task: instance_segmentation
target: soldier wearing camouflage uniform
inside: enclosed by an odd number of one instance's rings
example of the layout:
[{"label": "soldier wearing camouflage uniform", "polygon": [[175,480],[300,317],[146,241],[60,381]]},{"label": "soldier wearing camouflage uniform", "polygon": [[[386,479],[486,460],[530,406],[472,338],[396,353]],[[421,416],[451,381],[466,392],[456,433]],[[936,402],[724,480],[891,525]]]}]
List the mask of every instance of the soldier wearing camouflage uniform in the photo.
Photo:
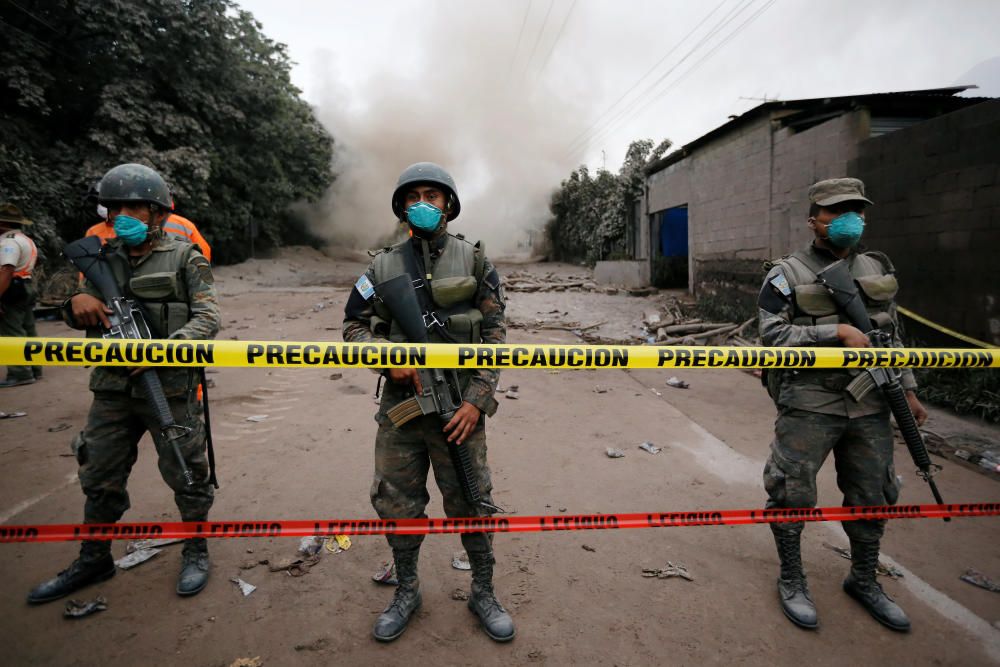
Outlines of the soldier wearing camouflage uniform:
[{"label": "soldier wearing camouflage uniform", "polygon": [[[13,337],[38,337],[33,310],[36,299],[36,290],[32,281],[32,275],[38,256],[37,248],[33,240],[21,231],[27,227],[33,225],[32,221],[24,217],[19,209],[12,204],[0,205],[0,336]],[[0,381],[0,388],[5,388],[31,384],[42,377],[42,366],[8,366],[6,378]]]},{"label": "soldier wearing camouflage uniform", "polygon": [[[153,436],[161,475],[172,491],[183,521],[205,521],[213,502],[213,488],[209,482],[205,426],[196,413],[194,390],[198,383],[195,369],[156,368],[175,421],[191,430],[176,442],[195,481],[188,487],[169,443],[161,434],[154,410],[134,380],[138,373],[154,370],[98,366],[92,371],[89,386],[95,397],[84,429],[71,444],[79,464],[79,479],[85,496],[84,523],[115,523],[130,506],[126,482],[138,455],[137,445],[147,429]],[[99,183],[99,197],[116,223],[117,238],[110,240],[104,249],[123,293],[142,305],[155,336],[178,340],[201,340],[215,337],[221,321],[210,265],[195,245],[164,236],[161,227],[171,203],[167,185],[157,172],[142,165],[126,164],[111,169]],[[28,603],[41,603],[58,599],[88,584],[112,577],[116,570],[109,541],[83,541],[78,559],[59,575],[30,591]],[[97,336],[109,323],[103,296],[88,281],[64,304],[63,315],[69,325]],[[207,544],[203,537],[185,540],[176,591],[182,597],[200,592],[208,582],[209,564]]]},{"label": "soldier wearing camouflage uniform", "polygon": [[[349,342],[406,341],[398,325],[375,295],[374,286],[403,274],[410,274],[418,289],[429,288],[437,314],[452,338],[464,343],[504,344],[506,336],[504,296],[497,271],[485,256],[483,248],[447,231],[447,223],[459,216],[460,203],[453,179],[443,168],[431,163],[416,163],[402,172],[391,200],[396,217],[409,225],[411,237],[379,253],[356,285],[345,308],[344,340]],[[382,374],[388,378],[375,421],[379,423],[375,446],[375,476],[371,490],[371,502],[382,519],[427,517],[424,511],[429,499],[426,484],[430,466],[443,497],[445,513],[451,517],[477,516],[478,508],[471,507],[464,498],[447,447],[452,440],[469,449],[478,477],[479,490],[490,505],[492,485],[486,458],[485,416],[492,416],[498,407],[494,396],[499,374],[496,370],[460,371],[464,402],[443,429],[438,415],[423,415],[396,428],[388,417],[390,410],[412,396],[417,377],[414,369],[390,369]],[[494,595],[493,582],[494,560],[490,536],[480,533],[460,536],[472,565],[472,593],[468,606],[479,618],[486,633],[495,641],[509,641],[514,635],[513,621]],[[389,535],[399,583],[392,601],[375,623],[373,634],[378,641],[391,641],[399,637],[421,602],[416,566],[423,535]],[[431,342],[447,342],[433,327],[428,329]],[[418,275],[414,275],[407,258],[416,259]]]},{"label": "soldier wearing camouflage uniform", "polygon": [[[851,383],[863,370],[770,370],[766,385],[778,408],[775,437],[764,473],[768,508],[813,508],[817,503],[816,474],[831,451],[834,455],[838,482],[846,506],[895,505],[900,489],[893,465],[893,435],[887,404],[877,390],[860,397]],[[857,246],[864,227],[864,209],[872,202],[865,197],[863,184],[859,179],[841,178],[817,182],[808,190],[811,204],[808,225],[816,237],[809,246],[771,263],[758,299],[761,342],[770,346],[820,346],[871,347],[867,335],[850,325],[821,284],[817,284],[817,273],[838,259],[846,259],[873,322],[893,335],[894,345],[902,348],[894,299],[898,288],[892,263],[883,253],[862,251]],[[908,631],[911,625],[905,613],[882,589],[876,578],[876,569],[885,520],[843,522],[851,544],[852,566],[842,587],[880,622],[897,631]],[[780,560],[779,597],[784,614],[801,628],[817,628],[817,614],[802,567],[800,544],[802,522],[771,524]],[[916,385],[911,370],[901,376],[908,402],[919,424],[927,417],[914,392]]]}]

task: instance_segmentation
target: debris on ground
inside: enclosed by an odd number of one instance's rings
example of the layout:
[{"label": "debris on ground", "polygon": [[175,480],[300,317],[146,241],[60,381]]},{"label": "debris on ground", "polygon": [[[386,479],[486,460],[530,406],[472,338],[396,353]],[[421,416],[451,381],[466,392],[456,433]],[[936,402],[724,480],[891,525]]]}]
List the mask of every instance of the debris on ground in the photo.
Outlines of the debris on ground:
[{"label": "debris on ground", "polygon": [[184,542],[184,538],[157,538],[153,539],[149,539],[135,540],[128,543],[126,547],[126,553],[131,553],[146,549],[158,549],[170,545]]},{"label": "debris on ground", "polygon": [[343,375],[342,373],[332,373],[329,377],[330,380],[338,380],[342,379]]},{"label": "debris on ground", "polygon": [[239,658],[229,665],[229,667],[262,667],[263,663],[260,657],[258,656],[253,658]]},{"label": "debris on ground", "polygon": [[662,579],[675,577],[679,577],[689,581],[693,581],[693,577],[688,572],[687,568],[682,564],[677,564],[667,561],[666,567],[657,569],[655,568],[642,568],[642,576],[650,578],[654,577]]},{"label": "debris on ground", "polygon": [[316,555],[323,548],[324,538],[320,536],[309,536],[301,538],[298,549],[298,553],[303,556],[308,557]]},{"label": "debris on ground", "polygon": [[115,561],[116,567],[122,570],[128,570],[141,564],[151,559],[159,554],[163,550],[156,548],[146,548],[137,550]]},{"label": "debris on ground", "polygon": [[646,451],[652,454],[658,454],[663,448],[658,447],[647,441],[640,444],[638,448]]},{"label": "debris on ground", "polygon": [[27,412],[19,411],[17,412],[13,412],[9,413],[5,412],[0,412],[0,419],[4,419],[17,418],[27,416]]},{"label": "debris on ground", "polygon": [[981,573],[974,569],[970,568],[959,578],[963,581],[992,592],[1000,592],[1000,583],[993,580],[989,577]]},{"label": "debris on ground", "polygon": [[452,568],[459,570],[471,570],[471,565],[469,561],[468,554],[464,551],[454,552],[452,563]]},{"label": "debris on ground", "polygon": [[581,545],[584,550],[591,552],[596,552],[596,548],[592,546],[587,544],[582,544],[584,545]]},{"label": "debris on ground", "polygon": [[[887,564],[879,560],[876,567],[876,573],[880,576],[887,576],[893,579],[899,579],[904,577],[903,573],[897,568]],[[837,546],[824,542],[822,546],[836,553],[846,560],[851,560],[851,554],[850,549]]]},{"label": "debris on ground", "polygon": [[675,388],[686,389],[690,387],[689,383],[685,381],[681,380],[675,376],[671,376],[666,382],[667,385]]},{"label": "debris on ground", "polygon": [[67,423],[61,423],[54,426],[47,428],[48,432],[60,432],[71,428],[71,425]]},{"label": "debris on ground", "polygon": [[504,290],[511,292],[529,292],[574,291],[598,291],[598,286],[588,276],[568,276],[562,277],[550,272],[542,276],[537,276],[526,271],[513,271],[504,276]]},{"label": "debris on ground", "polygon": [[519,385],[510,385],[507,389],[505,393],[505,398],[516,400],[519,398],[518,389],[519,391]]},{"label": "debris on ground", "polygon": [[285,571],[289,576],[296,577],[301,577],[308,573],[309,570],[319,562],[322,554],[318,553],[308,557],[289,557],[283,558],[273,563],[268,563],[269,571],[274,572]]},{"label": "debris on ground", "polygon": [[594,393],[601,394],[607,393],[610,389],[599,386],[595,386],[594,390]]},{"label": "debris on ground", "polygon": [[610,458],[621,458],[625,456],[624,452],[619,449],[608,447],[606,450],[606,456]]},{"label": "debris on ground", "polygon": [[326,538],[325,545],[326,551],[332,554],[340,553],[351,548],[352,543],[348,535],[340,534]]},{"label": "debris on ground", "polygon": [[264,414],[262,415],[254,415],[246,417],[246,421],[250,422],[259,423],[265,421],[269,415]]},{"label": "debris on ground", "polygon": [[257,587],[237,577],[229,578],[232,583],[236,584],[243,596],[246,597],[255,591]]},{"label": "debris on ground", "polygon": [[321,651],[327,648],[330,639],[323,637],[310,642],[301,644],[297,644],[294,646],[294,650],[299,651]]},{"label": "debris on ground", "polygon": [[380,584],[395,586],[398,585],[398,582],[394,560],[383,563],[382,567],[372,576],[372,580]]},{"label": "debris on ground", "polygon": [[451,595],[451,599],[459,601],[467,601],[469,598],[469,593],[462,589],[456,588]]},{"label": "debris on ground", "polygon": [[98,596],[95,600],[85,601],[75,599],[69,600],[66,604],[64,613],[64,617],[69,618],[81,618],[107,609],[107,600],[102,596]]},{"label": "debris on ground", "polygon": [[256,567],[261,563],[255,560],[248,560],[241,564],[239,567],[240,570],[247,570],[252,569]]}]

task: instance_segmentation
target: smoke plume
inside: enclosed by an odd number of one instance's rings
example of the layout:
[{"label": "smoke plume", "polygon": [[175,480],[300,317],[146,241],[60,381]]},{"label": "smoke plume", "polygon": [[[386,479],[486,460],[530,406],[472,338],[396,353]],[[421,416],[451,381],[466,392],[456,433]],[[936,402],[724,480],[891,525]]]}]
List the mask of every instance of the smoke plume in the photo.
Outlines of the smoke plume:
[{"label": "smoke plume", "polygon": [[[585,98],[562,78],[550,84],[540,70],[556,40],[559,16],[554,16],[539,38],[540,16],[523,23],[525,4],[487,3],[434,4],[404,27],[407,34],[423,35],[419,48],[400,48],[397,68],[382,72],[351,88],[336,82],[337,71],[350,63],[331,63],[316,112],[336,139],[336,182],[322,202],[310,212],[314,230],[332,243],[371,248],[398,228],[389,204],[397,176],[410,163],[432,160],[451,171],[457,185],[463,211],[448,229],[485,242],[490,256],[529,252],[529,238],[538,234],[547,219],[550,194],[575,166],[566,149],[586,127]],[[515,53],[519,33],[522,38]]]}]

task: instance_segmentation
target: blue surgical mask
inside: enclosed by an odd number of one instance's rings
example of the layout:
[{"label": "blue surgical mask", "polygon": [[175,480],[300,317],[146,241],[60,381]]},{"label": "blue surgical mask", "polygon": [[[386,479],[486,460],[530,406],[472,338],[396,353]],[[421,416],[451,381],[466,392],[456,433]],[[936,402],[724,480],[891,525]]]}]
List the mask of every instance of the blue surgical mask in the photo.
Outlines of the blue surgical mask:
[{"label": "blue surgical mask", "polygon": [[116,236],[122,240],[127,246],[136,246],[140,245],[146,241],[148,232],[148,225],[140,220],[130,216],[120,214],[114,218],[114,227]]},{"label": "blue surgical mask", "polygon": [[857,213],[853,212],[847,212],[833,219],[829,224],[827,230],[827,236],[831,243],[841,248],[848,248],[856,246],[860,240],[865,227],[864,218]]},{"label": "blue surgical mask", "polygon": [[415,228],[422,231],[433,232],[438,228],[443,216],[441,209],[425,202],[418,202],[406,207],[406,213],[407,221]]}]

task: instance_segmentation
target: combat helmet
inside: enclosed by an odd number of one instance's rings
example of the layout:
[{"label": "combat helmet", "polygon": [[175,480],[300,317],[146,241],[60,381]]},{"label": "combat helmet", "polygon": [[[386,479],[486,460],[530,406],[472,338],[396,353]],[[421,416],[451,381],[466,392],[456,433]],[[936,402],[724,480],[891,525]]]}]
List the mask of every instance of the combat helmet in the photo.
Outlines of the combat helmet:
[{"label": "combat helmet", "polygon": [[429,162],[418,162],[407,167],[399,176],[396,187],[392,196],[392,209],[397,218],[403,219],[405,206],[403,196],[408,188],[417,184],[431,184],[441,187],[448,197],[449,207],[446,220],[450,221],[458,217],[461,207],[454,180],[446,170],[437,164]]},{"label": "combat helmet", "polygon": [[166,182],[155,170],[140,164],[131,163],[115,166],[104,175],[97,186],[99,203],[104,204],[111,202],[144,202],[156,204],[168,211],[172,209],[172,199]]}]

